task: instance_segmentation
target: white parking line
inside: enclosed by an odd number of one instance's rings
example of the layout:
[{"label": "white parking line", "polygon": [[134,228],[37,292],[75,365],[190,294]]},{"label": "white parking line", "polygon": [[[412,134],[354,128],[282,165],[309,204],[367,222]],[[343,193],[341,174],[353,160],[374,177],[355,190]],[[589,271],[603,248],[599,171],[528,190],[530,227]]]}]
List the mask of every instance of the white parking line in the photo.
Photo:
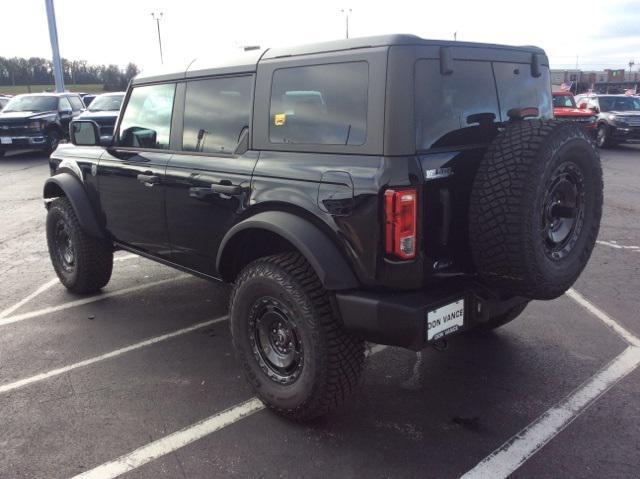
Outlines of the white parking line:
[{"label": "white parking line", "polygon": [[516,470],[577,418],[609,390],[640,365],[640,339],[626,329],[576,291],[571,288],[566,294],[584,308],[623,338],[630,346],[607,365],[555,406],[548,410],[497,449],[472,469],[463,475],[464,479],[506,478]]},{"label": "white parking line", "polygon": [[607,241],[597,240],[596,243],[601,245],[608,246],[615,249],[631,250],[633,251],[640,252],[640,247],[638,246],[631,246],[621,245],[617,244],[617,241]]},{"label": "white parking line", "polygon": [[640,347],[640,338],[637,337],[621,325],[575,290],[572,288],[565,293],[568,296],[588,311],[599,319],[620,336],[628,343],[633,346]]},{"label": "white parking line", "polygon": [[610,363],[560,403],[547,411],[541,416],[501,446],[471,470],[464,474],[462,478],[467,479],[506,478],[516,470],[587,409],[591,405],[622,379],[638,367],[640,363],[640,348],[630,346]]},{"label": "white parking line", "polygon": [[183,447],[251,415],[266,407],[256,398],[252,398],[242,404],[235,406],[139,448],[130,453],[73,477],[73,479],[105,479],[114,478]]},{"label": "white parking line", "polygon": [[[0,319],[5,317],[12,313],[39,295],[46,291],[59,282],[58,278],[56,277],[50,280],[46,283],[41,286],[35,291],[23,299],[11,306],[7,308],[0,312]],[[125,261],[130,259],[139,258],[139,256],[134,254],[127,254],[129,255],[118,256],[114,257],[114,261]]]},{"label": "white parking line", "polygon": [[59,282],[57,276],[41,286],[35,291],[27,296],[23,299],[11,306],[3,310],[0,314],[0,319],[5,317],[12,313],[16,310],[21,307],[34,298],[47,290]]},{"label": "white parking line", "polygon": [[0,385],[0,394],[15,390],[31,384],[63,374],[76,369],[84,367],[134,351],[169,339],[174,338],[217,323],[226,320],[228,316],[224,316],[214,319],[198,323],[189,327],[139,342],[128,346],[63,367],[58,368],[10,383],[4,385]]},{"label": "white parking line", "polygon": [[[73,477],[72,479],[112,479],[177,450],[241,420],[265,408],[264,404],[254,397],[243,403],[237,405],[150,443],[139,448],[114,460],[105,463],[85,472]],[[366,356],[370,357],[386,349],[388,346],[374,345],[368,352]]]},{"label": "white parking line", "polygon": [[58,305],[44,308],[0,319],[0,326],[1,326],[52,313],[103,300],[108,298],[115,297],[175,281],[192,277],[191,275],[185,274],[174,277],[138,285],[131,287],[100,294],[77,300],[72,301]]}]

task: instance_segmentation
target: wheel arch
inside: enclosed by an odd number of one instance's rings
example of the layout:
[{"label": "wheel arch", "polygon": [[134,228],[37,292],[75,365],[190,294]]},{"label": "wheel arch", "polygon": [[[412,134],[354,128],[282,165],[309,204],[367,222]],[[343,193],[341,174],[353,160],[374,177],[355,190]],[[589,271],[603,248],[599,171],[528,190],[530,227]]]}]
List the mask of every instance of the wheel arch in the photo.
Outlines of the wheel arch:
[{"label": "wheel arch", "polygon": [[262,256],[295,250],[304,256],[316,273],[325,288],[331,290],[341,290],[357,288],[359,283],[347,261],[327,235],[311,222],[292,213],[283,211],[269,211],[256,214],[238,223],[228,231],[221,242],[216,261],[217,270],[225,281],[233,282],[241,269],[250,262]]},{"label": "wheel arch", "polygon": [[97,238],[106,238],[104,230],[100,227],[88,197],[81,182],[73,173],[64,172],[46,179],[43,190],[43,199],[48,200],[65,196],[70,202],[84,231]]}]

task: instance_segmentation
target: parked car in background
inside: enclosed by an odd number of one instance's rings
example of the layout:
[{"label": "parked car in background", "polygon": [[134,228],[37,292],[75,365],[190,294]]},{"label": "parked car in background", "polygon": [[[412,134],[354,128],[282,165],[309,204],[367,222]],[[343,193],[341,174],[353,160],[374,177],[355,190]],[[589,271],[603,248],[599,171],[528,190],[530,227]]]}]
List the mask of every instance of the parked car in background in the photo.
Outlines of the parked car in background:
[{"label": "parked car in background", "polygon": [[620,143],[630,141],[640,141],[640,98],[628,95],[614,95],[588,94],[586,95],[577,95],[576,100],[579,108],[588,110],[598,115],[596,142],[599,147],[613,147]]},{"label": "parked car in background", "polygon": [[561,120],[574,121],[579,123],[592,134],[595,135],[597,127],[597,115],[593,112],[587,109],[579,109],[577,106],[572,93],[567,91],[562,91],[558,92],[553,92],[553,99],[554,115],[556,119]]},{"label": "parked car in background", "polygon": [[101,140],[103,144],[107,143],[111,140],[116,122],[125,94],[125,92],[113,92],[96,96],[88,108],[79,118],[91,120],[98,123]]},{"label": "parked car in background", "polygon": [[0,156],[4,155],[6,151],[14,149],[40,149],[49,154],[56,149],[60,140],[68,136],[69,122],[81,114],[85,108],[81,99],[77,94],[67,92],[61,93],[24,94],[13,97],[0,113]]}]

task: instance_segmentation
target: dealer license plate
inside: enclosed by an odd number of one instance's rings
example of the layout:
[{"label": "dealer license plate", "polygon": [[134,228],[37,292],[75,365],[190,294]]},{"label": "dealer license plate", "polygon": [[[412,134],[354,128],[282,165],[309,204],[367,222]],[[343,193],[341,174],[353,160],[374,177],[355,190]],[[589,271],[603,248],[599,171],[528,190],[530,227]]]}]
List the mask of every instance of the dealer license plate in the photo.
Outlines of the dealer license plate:
[{"label": "dealer license plate", "polygon": [[10,137],[0,137],[0,143],[3,144],[12,144],[12,138]]},{"label": "dealer license plate", "polygon": [[464,325],[464,298],[457,301],[428,312],[427,317],[427,340],[429,341],[438,339],[455,332]]}]

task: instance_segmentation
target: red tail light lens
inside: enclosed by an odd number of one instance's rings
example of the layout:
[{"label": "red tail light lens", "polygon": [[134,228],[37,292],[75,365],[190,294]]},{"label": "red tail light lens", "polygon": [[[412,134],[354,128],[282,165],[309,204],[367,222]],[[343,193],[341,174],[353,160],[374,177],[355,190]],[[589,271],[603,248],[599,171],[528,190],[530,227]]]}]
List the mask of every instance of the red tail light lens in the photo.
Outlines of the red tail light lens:
[{"label": "red tail light lens", "polygon": [[404,190],[386,190],[384,199],[385,205],[385,252],[390,255],[400,259],[406,260],[415,258],[416,254],[417,240],[416,234],[417,212],[417,193],[415,189],[406,189]]}]

